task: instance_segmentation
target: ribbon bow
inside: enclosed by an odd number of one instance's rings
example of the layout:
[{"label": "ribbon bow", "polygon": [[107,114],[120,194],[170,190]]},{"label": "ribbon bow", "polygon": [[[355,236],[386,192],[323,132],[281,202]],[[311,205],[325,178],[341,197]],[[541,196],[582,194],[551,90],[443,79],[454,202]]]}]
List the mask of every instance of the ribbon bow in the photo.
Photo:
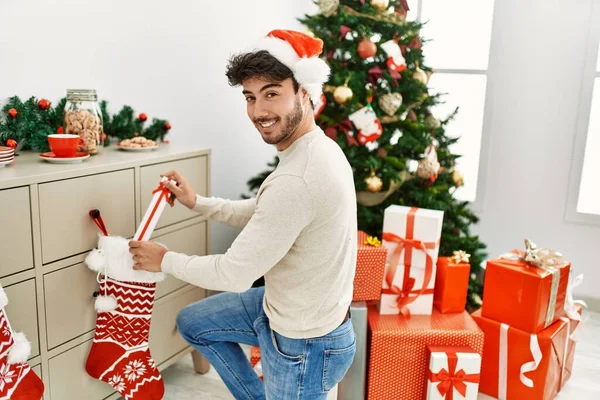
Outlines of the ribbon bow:
[{"label": "ribbon bow", "polygon": [[467,384],[464,382],[479,383],[480,378],[480,374],[466,374],[464,370],[455,371],[456,369],[458,358],[456,353],[447,353],[448,357],[448,367],[449,371],[443,368],[437,373],[435,373],[430,370],[428,374],[429,376],[429,380],[433,383],[439,382],[437,388],[441,395],[447,400],[453,400],[453,387],[463,396],[461,397],[466,397]]},{"label": "ribbon bow", "polygon": [[452,256],[450,257],[450,261],[453,263],[458,264],[463,262],[465,263],[469,263],[470,256],[471,255],[462,250],[457,250],[459,251],[454,251]]},{"label": "ribbon bow", "polygon": [[[427,289],[432,278],[433,272],[433,259],[427,250],[437,248],[438,242],[424,242],[413,238],[414,232],[415,214],[419,208],[413,207],[408,213],[405,239],[389,232],[383,232],[382,239],[387,242],[398,243],[390,259],[390,265],[386,275],[386,279],[389,289],[382,289],[382,294],[392,294],[397,295],[397,302],[400,313],[406,316],[410,316],[410,311],[406,306],[413,302],[420,296],[424,294],[433,294],[433,289]],[[415,283],[415,279],[410,277],[410,272],[412,260],[412,249],[424,252],[426,258],[425,273],[423,281],[423,285],[421,289],[413,290]],[[394,284],[394,279],[397,273],[400,256],[404,251],[404,270],[403,287],[401,288]]]},{"label": "ribbon bow", "polygon": [[373,236],[369,236],[365,239],[364,243],[365,245],[369,245],[375,247],[379,247],[381,244],[380,240],[377,237]]}]

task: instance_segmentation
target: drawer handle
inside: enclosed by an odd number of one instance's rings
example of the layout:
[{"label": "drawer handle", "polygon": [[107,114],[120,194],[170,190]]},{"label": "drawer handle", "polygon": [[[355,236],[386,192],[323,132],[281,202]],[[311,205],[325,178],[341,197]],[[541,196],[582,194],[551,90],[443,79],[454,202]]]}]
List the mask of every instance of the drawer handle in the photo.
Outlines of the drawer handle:
[{"label": "drawer handle", "polygon": [[89,211],[89,215],[104,235],[105,236],[109,236],[108,232],[102,219],[102,217],[99,210],[97,209],[93,209]]}]

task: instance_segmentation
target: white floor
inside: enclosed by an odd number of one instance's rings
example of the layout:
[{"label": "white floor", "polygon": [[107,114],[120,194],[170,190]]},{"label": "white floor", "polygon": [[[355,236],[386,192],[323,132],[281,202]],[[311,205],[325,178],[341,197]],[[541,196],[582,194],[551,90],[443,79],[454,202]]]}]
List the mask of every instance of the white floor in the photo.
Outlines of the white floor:
[{"label": "white floor", "polygon": [[[568,399],[577,400],[583,400],[600,399],[600,313],[589,313],[590,316],[581,335],[581,339],[576,348],[576,354],[573,369],[573,375],[559,394],[557,400],[564,400]],[[205,375],[199,375],[194,372],[190,355],[183,359],[166,370],[162,374],[166,388],[165,400],[207,400],[234,399],[218,375],[213,368]],[[479,400],[491,399],[491,397],[480,394]]]}]

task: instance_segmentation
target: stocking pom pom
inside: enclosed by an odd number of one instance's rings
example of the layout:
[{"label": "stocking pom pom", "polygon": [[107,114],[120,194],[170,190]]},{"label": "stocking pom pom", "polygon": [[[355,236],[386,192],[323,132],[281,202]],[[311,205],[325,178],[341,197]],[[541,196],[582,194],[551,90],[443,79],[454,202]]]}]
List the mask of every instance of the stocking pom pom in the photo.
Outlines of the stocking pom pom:
[{"label": "stocking pom pom", "polygon": [[8,356],[8,363],[11,364],[23,363],[26,362],[30,355],[31,351],[31,345],[23,332],[18,332],[13,334],[14,341],[14,345],[10,348]]},{"label": "stocking pom pom", "polygon": [[115,310],[117,307],[117,302],[114,296],[110,295],[112,296],[98,296],[95,302],[95,309],[99,312],[106,312]]},{"label": "stocking pom pom", "polygon": [[106,262],[103,250],[99,249],[94,249],[86,256],[85,261],[86,265],[92,270],[98,272],[102,270],[105,266],[105,262]]}]

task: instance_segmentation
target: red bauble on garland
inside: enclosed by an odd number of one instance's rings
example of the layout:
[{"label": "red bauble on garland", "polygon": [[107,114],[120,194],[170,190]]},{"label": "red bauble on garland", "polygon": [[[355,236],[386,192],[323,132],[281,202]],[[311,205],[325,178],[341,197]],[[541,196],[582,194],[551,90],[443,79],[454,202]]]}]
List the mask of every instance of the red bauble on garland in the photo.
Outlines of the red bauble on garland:
[{"label": "red bauble on garland", "polygon": [[17,142],[13,139],[8,139],[6,143],[7,146],[13,149],[16,149],[17,145]]},{"label": "red bauble on garland", "polygon": [[8,115],[13,118],[17,118],[16,117],[18,113],[16,109],[14,108],[12,108],[8,110]]},{"label": "red bauble on garland", "polygon": [[166,130],[170,130],[172,128],[171,124],[167,122],[168,123],[165,123],[164,127]]},{"label": "red bauble on garland", "polygon": [[64,132],[64,128],[63,126],[59,126],[61,127],[57,128],[57,134],[63,134]]},{"label": "red bauble on garland", "polygon": [[147,115],[144,113],[140,113],[138,117],[138,120],[142,122],[146,121],[147,119]]},{"label": "red bauble on garland", "polygon": [[377,51],[377,47],[375,43],[369,39],[366,38],[361,41],[358,46],[357,51],[360,57],[364,58],[364,59],[372,57],[376,55]]},{"label": "red bauble on garland", "polygon": [[42,110],[48,110],[50,107],[50,101],[46,99],[40,99],[38,103],[38,107]]}]

